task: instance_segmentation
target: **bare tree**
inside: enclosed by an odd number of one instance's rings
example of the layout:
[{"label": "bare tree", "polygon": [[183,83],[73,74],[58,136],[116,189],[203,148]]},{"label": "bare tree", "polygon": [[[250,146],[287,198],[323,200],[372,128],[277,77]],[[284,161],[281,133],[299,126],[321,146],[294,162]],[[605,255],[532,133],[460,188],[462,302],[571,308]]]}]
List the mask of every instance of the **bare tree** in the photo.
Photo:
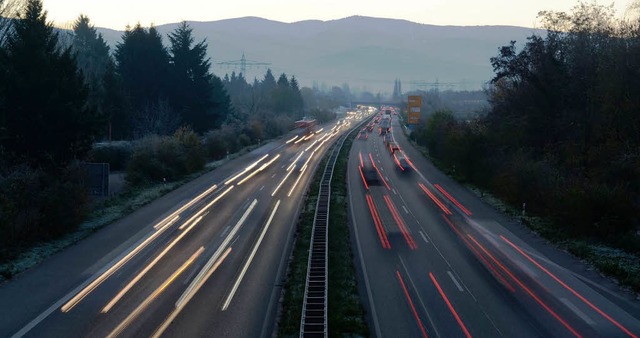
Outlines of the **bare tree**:
[{"label": "bare tree", "polygon": [[0,0],[0,47],[4,44],[6,36],[10,31],[13,20],[18,17],[26,2],[26,0]]},{"label": "bare tree", "polygon": [[153,134],[160,135],[169,135],[175,132],[179,128],[181,121],[179,117],[170,107],[166,100],[158,100],[156,103],[145,106],[134,118],[133,124],[134,126],[134,136],[138,138]]}]

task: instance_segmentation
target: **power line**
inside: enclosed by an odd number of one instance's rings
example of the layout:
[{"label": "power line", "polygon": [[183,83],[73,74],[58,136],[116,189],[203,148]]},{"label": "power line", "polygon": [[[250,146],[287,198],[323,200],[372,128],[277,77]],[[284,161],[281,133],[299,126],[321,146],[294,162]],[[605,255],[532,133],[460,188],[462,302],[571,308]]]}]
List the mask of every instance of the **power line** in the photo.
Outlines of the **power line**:
[{"label": "power line", "polygon": [[240,60],[224,61],[214,63],[217,65],[228,66],[232,66],[236,67],[240,66],[240,72],[244,75],[246,76],[246,70],[247,66],[257,66],[255,67],[268,66],[272,64],[268,62],[264,62],[249,60],[247,60],[244,53],[242,53],[242,56]]}]

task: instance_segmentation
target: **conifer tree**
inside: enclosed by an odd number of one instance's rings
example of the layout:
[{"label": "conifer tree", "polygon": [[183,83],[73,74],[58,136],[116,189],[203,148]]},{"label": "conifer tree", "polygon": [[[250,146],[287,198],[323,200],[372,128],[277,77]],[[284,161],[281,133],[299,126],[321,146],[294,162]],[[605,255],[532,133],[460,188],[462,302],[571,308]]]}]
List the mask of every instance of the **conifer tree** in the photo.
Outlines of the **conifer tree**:
[{"label": "conifer tree", "polygon": [[207,45],[204,40],[194,45],[194,40],[191,27],[184,21],[175,31],[169,34],[173,79],[171,89],[171,104],[182,116],[183,123],[191,126],[195,132],[204,132],[219,126],[226,117],[229,108],[217,104],[214,97],[224,97],[223,93],[218,93],[214,91],[225,90],[219,86],[214,86],[213,76],[210,72],[211,63],[207,56]]},{"label": "conifer tree", "polygon": [[26,162],[49,169],[65,166],[71,160],[81,158],[89,148],[100,127],[101,119],[95,110],[87,104],[87,90],[83,77],[77,68],[76,61],[70,48],[62,49],[58,46],[58,35],[47,21],[46,14],[43,10],[41,0],[29,0],[24,11],[14,23],[13,29],[7,37],[5,50],[0,51],[0,57],[4,68],[2,81],[4,85],[3,96],[4,105],[0,129],[4,131],[0,143],[5,150],[6,160],[9,165]]},{"label": "conifer tree", "polygon": [[147,30],[138,23],[133,29],[127,28],[123,34],[122,41],[116,47],[115,56],[117,64],[117,72],[121,76],[124,88],[131,101],[132,108],[138,112],[167,99],[169,84],[171,80],[169,70],[170,65],[168,53],[162,42],[162,38],[153,26]]},{"label": "conifer tree", "polygon": [[103,79],[109,63],[111,63],[111,58],[109,54],[109,47],[101,35],[90,22],[89,18],[84,15],[80,15],[73,25],[73,37],[72,46],[77,62],[79,69],[81,70],[89,89],[89,103],[97,109],[99,113],[104,115],[103,98],[105,95],[105,89],[103,85]]}]

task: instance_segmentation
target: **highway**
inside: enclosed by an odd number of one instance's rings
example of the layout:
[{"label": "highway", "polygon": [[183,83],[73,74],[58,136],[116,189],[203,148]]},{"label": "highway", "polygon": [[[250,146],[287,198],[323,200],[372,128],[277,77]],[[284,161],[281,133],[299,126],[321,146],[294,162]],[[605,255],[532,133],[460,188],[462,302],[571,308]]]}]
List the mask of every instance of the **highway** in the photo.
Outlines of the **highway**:
[{"label": "highway", "polygon": [[[392,133],[401,150],[395,150],[395,159],[378,132],[378,124],[374,124],[373,131],[355,139],[349,156],[348,179],[353,238],[362,294],[366,304],[371,332],[380,337],[638,337],[640,330],[638,302],[618,295],[603,286],[601,280],[579,272],[576,263],[559,250],[548,249],[544,243],[485,204],[469,191],[438,171],[412,147],[402,132],[396,115],[392,115]],[[407,162],[401,161],[402,155],[406,156]],[[568,262],[576,265],[561,265]]]},{"label": "highway", "polygon": [[277,310],[300,206],[310,180],[322,156],[338,136],[356,124],[355,118],[348,117],[318,130],[272,142],[199,178],[55,255],[37,267],[0,286],[0,337],[62,337],[207,336],[260,337],[271,336],[275,327]]}]

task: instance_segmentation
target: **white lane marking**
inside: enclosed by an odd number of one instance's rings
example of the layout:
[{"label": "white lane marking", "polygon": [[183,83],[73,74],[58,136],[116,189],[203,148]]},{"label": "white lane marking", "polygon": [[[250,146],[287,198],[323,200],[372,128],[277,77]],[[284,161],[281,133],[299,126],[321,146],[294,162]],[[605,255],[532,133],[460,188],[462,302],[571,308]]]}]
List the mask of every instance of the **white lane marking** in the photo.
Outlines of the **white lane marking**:
[{"label": "white lane marking", "polygon": [[392,192],[396,195],[397,195],[397,193],[395,189],[396,188],[392,188]]},{"label": "white lane marking", "polygon": [[234,284],[232,289],[224,303],[221,311],[226,311],[228,308],[239,286],[243,279],[245,274],[249,267],[269,227],[280,204],[280,200],[278,200],[264,228],[249,257],[241,271],[241,272]]},{"label": "white lane marking", "polygon": [[454,276],[451,271],[447,271],[447,273],[454,283],[460,292],[462,292],[464,291],[462,287]]},{"label": "white lane marking", "polygon": [[261,191],[266,187],[263,185],[264,186],[260,186],[262,187],[258,190]]},{"label": "white lane marking", "polygon": [[592,326],[596,323],[595,322],[583,312],[578,309],[572,302],[565,298],[561,298],[560,300],[577,315],[584,321],[589,325]]},{"label": "white lane marking", "polygon": [[276,175],[277,174],[274,174],[270,177],[274,178]]},{"label": "white lane marking", "polygon": [[405,212],[405,213],[409,214],[409,212],[407,208],[403,205],[402,207]]},{"label": "white lane marking", "polygon": [[229,230],[230,230],[231,226],[229,225],[227,225],[223,230],[223,231],[220,236],[221,237],[227,236],[226,235]]},{"label": "white lane marking", "polygon": [[423,239],[428,245],[429,241],[425,235],[422,231],[419,231],[419,233]]}]

